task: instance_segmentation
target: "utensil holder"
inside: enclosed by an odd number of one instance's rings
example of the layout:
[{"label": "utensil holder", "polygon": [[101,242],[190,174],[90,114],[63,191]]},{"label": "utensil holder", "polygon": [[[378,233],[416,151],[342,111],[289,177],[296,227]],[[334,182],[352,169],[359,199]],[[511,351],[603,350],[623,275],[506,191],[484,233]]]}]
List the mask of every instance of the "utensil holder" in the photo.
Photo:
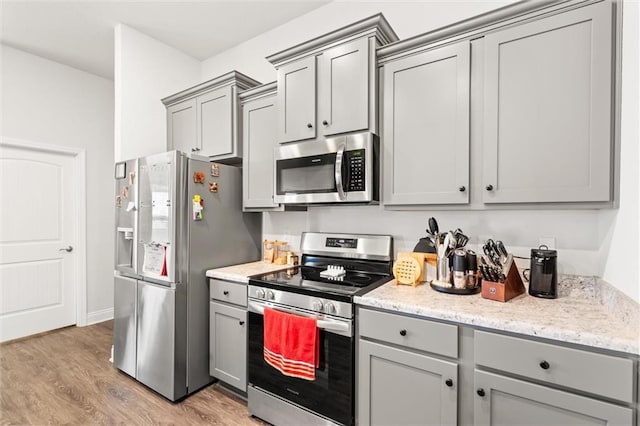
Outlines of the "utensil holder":
[{"label": "utensil holder", "polygon": [[436,281],[446,283],[451,283],[451,272],[449,268],[449,256],[441,257],[438,256],[437,260],[436,273]]},{"label": "utensil holder", "polygon": [[515,263],[513,261],[508,272],[504,283],[482,280],[482,297],[484,298],[501,302],[505,302],[521,294],[525,293],[525,288]]}]

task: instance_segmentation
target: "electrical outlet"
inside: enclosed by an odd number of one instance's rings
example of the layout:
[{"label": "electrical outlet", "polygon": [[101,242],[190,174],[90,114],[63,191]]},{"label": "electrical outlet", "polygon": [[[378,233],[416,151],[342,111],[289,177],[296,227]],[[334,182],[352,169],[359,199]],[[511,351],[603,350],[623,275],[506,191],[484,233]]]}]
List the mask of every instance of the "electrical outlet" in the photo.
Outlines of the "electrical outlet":
[{"label": "electrical outlet", "polygon": [[544,245],[548,247],[550,249],[555,249],[556,247],[556,241],[555,237],[540,237],[539,240],[539,245]]}]

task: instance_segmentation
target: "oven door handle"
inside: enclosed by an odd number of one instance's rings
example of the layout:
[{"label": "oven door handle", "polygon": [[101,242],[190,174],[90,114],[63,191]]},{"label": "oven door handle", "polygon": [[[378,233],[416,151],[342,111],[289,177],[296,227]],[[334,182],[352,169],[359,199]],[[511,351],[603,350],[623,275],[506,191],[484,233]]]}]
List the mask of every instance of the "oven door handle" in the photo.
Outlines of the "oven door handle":
[{"label": "oven door handle", "polygon": [[342,171],[344,159],[344,152],[346,148],[345,144],[340,144],[338,151],[336,155],[335,172],[335,179],[336,187],[338,191],[339,199],[342,200],[346,200],[346,196],[343,185],[343,180]]},{"label": "oven door handle", "polygon": [[[346,334],[351,332],[351,326],[349,322],[345,321],[345,322],[333,320],[321,320],[317,319],[316,323],[318,328],[330,331],[336,332],[339,334]],[[266,305],[249,300],[248,305],[249,311],[262,315],[264,314],[265,307],[289,314],[311,318],[315,318],[314,316],[303,314],[297,311],[291,310],[285,308]]]}]

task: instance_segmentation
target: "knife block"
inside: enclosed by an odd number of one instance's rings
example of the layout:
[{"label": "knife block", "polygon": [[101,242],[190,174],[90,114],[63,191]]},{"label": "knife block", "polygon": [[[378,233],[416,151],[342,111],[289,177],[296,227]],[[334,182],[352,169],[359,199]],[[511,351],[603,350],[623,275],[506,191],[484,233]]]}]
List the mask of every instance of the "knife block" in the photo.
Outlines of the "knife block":
[{"label": "knife block", "polygon": [[508,272],[504,283],[482,280],[482,297],[484,298],[501,302],[505,302],[521,294],[525,293],[525,288],[516,265],[513,261]]}]

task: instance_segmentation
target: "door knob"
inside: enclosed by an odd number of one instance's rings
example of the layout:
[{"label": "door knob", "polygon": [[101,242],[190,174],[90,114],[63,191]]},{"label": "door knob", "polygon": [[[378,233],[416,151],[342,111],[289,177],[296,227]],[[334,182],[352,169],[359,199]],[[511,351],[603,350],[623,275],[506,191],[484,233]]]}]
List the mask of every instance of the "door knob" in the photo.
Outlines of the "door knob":
[{"label": "door knob", "polygon": [[466,187],[464,186],[460,186],[459,189],[460,192],[464,192],[466,191]]},{"label": "door knob", "polygon": [[486,186],[486,190],[488,191],[492,191],[494,188],[492,187],[494,186],[490,184]]},{"label": "door knob", "polygon": [[328,122],[327,120],[323,120],[322,123],[324,126],[328,126]]},{"label": "door knob", "polygon": [[309,129],[313,128],[313,125],[310,123],[308,123],[307,126]]},{"label": "door knob", "polygon": [[71,246],[67,246],[69,247],[59,249],[59,251],[73,252],[71,251],[73,251],[73,247]]},{"label": "door knob", "polygon": [[451,387],[453,386],[453,380],[451,379],[447,379],[445,382],[446,386]]}]

